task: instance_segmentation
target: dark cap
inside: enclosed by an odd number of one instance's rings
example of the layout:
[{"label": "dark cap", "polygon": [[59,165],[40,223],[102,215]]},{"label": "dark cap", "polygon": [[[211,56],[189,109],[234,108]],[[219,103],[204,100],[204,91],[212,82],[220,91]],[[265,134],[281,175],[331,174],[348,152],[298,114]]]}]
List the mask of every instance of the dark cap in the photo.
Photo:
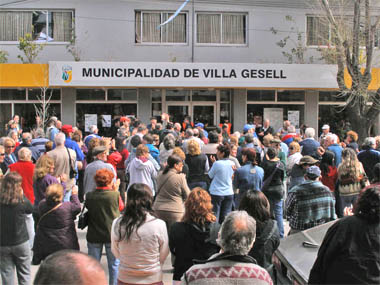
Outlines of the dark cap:
[{"label": "dark cap", "polygon": [[105,146],[95,146],[97,147],[93,148],[92,153],[93,156],[97,156],[97,155],[102,153],[106,151],[107,149],[107,147]]}]

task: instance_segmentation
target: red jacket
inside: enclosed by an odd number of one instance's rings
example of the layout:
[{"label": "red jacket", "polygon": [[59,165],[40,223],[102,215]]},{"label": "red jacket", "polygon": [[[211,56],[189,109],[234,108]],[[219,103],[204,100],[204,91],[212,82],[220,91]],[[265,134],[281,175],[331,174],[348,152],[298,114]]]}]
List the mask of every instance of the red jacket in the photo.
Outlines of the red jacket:
[{"label": "red jacket", "polygon": [[14,171],[18,173],[22,176],[22,187],[25,195],[29,200],[32,204],[34,204],[35,196],[34,198],[33,183],[33,177],[35,166],[31,161],[19,161],[10,165],[9,166],[10,171]]},{"label": "red jacket", "polygon": [[326,186],[333,192],[334,192],[336,183],[338,178],[337,168],[334,166],[329,166],[329,171],[327,174],[323,174],[322,172],[322,177],[321,182]]}]

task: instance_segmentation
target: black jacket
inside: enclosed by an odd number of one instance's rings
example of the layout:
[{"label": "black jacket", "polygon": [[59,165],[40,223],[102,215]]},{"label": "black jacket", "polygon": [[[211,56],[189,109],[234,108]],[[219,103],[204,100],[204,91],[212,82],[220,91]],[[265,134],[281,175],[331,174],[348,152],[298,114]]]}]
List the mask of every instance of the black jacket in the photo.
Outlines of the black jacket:
[{"label": "black jacket", "polygon": [[194,264],[193,259],[202,260],[207,260],[212,255],[218,252],[219,248],[216,243],[217,234],[219,226],[218,224],[209,224],[203,229],[197,225],[184,222],[174,223],[171,229],[169,236],[169,245],[171,253],[175,256],[173,280],[181,280],[182,275]]},{"label": "black jacket", "polygon": [[370,224],[365,220],[354,215],[341,219],[329,228],[319,249],[317,258],[311,270],[309,280],[309,284],[380,284],[380,223]]}]

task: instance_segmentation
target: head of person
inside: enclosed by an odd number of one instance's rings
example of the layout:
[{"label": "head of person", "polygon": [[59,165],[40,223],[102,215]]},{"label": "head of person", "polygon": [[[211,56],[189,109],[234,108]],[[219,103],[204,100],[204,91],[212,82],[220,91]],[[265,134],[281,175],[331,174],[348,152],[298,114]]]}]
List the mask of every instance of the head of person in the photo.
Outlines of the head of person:
[{"label": "head of person", "polygon": [[368,148],[372,148],[373,150],[376,146],[376,139],[373,137],[369,137],[365,138],[363,145],[363,147]]},{"label": "head of person", "polygon": [[179,133],[180,132],[182,128],[180,122],[179,124],[178,122],[174,124],[174,130]]},{"label": "head of person", "polygon": [[73,129],[71,125],[63,125],[61,129],[63,133],[65,133],[66,136],[70,138],[71,138],[72,132],[73,134]]},{"label": "head of person", "polygon": [[373,169],[373,178],[371,182],[374,183],[379,183],[380,181],[380,163],[379,163],[375,164],[375,165]]},{"label": "head of person", "polygon": [[153,137],[152,135],[148,133],[149,134],[145,134],[143,137],[143,143],[146,144],[153,144],[154,140],[153,142]]},{"label": "head of person", "polygon": [[307,129],[306,127],[305,134],[305,138],[314,138],[315,136],[315,132],[314,128],[308,127]]},{"label": "head of person", "polygon": [[266,221],[270,219],[271,215],[270,214],[270,204],[268,200],[265,195],[260,191],[247,191],[243,196],[239,205],[239,210],[244,210],[252,217],[256,220],[258,226],[262,226]]},{"label": "head of person", "polygon": [[137,231],[140,226],[145,222],[147,213],[154,215],[154,212],[152,208],[153,204],[153,200],[152,191],[146,184],[140,183],[135,183],[130,186],[127,193],[126,206],[125,211],[120,220],[118,225],[119,229],[117,232],[120,240],[129,240],[133,232]]},{"label": "head of person", "polygon": [[268,128],[270,125],[270,121],[267,119],[265,119],[263,123],[263,127],[266,128]]},{"label": "head of person", "polygon": [[14,205],[22,202],[23,200],[22,178],[21,175],[16,172],[9,172],[8,174],[3,177],[2,183],[0,183],[0,203],[3,204],[10,205]]},{"label": "head of person", "polygon": [[142,145],[142,141],[140,137],[141,136],[135,135],[131,138],[131,141],[130,142],[133,148],[137,148],[141,143]]},{"label": "head of person", "polygon": [[56,124],[58,120],[58,118],[54,116],[50,117],[50,118],[47,124],[49,126],[47,127],[56,126]]},{"label": "head of person", "polygon": [[30,144],[32,140],[32,134],[28,132],[26,132],[22,134],[22,143],[26,144]]},{"label": "head of person", "polygon": [[19,116],[18,115],[14,115],[13,118],[14,121],[17,125],[19,122]]},{"label": "head of person", "polygon": [[356,152],[351,148],[345,148],[342,152],[342,159],[341,163],[338,167],[338,175],[340,179],[344,176],[349,176],[353,178],[359,178],[361,169],[359,160],[357,158]]},{"label": "head of person", "polygon": [[192,156],[196,156],[201,154],[201,151],[199,143],[195,140],[190,140],[187,146],[188,148],[188,153]]},{"label": "head of person", "polygon": [[98,160],[107,161],[107,147],[103,145],[98,145],[100,146],[97,146],[92,149],[92,153],[93,157],[94,157]]},{"label": "head of person", "polygon": [[175,148],[175,137],[171,134],[167,134],[169,135],[166,135],[163,141],[164,146],[166,150],[170,150]]},{"label": "head of person", "polygon": [[268,134],[264,136],[263,139],[263,144],[265,147],[269,147],[271,144],[272,139],[273,141],[273,136],[270,134]]},{"label": "head of person", "polygon": [[281,149],[281,140],[278,138],[273,138],[270,143],[270,145],[272,148]]},{"label": "head of person", "polygon": [[257,165],[256,152],[257,151],[253,148],[243,148],[242,153],[242,159],[243,163],[247,163],[248,162],[252,164],[253,165]]},{"label": "head of person", "polygon": [[330,126],[326,124],[322,126],[322,131],[324,135],[325,133],[325,135],[329,133],[330,131]]},{"label": "head of person", "polygon": [[57,147],[62,146],[64,146],[66,138],[65,134],[61,132],[59,133],[55,136],[54,141]]},{"label": "head of person", "polygon": [[334,165],[335,167],[335,155],[332,151],[326,150],[322,157],[321,163],[320,164],[320,168],[322,172],[322,173],[327,174],[329,171],[329,166],[333,167]]},{"label": "head of person", "polygon": [[32,153],[30,149],[26,147],[22,147],[18,152],[18,157],[20,161],[32,161]]},{"label": "head of person", "polygon": [[186,156],[181,147],[175,147],[173,150],[172,154],[175,155],[179,156],[183,161],[186,159]]},{"label": "head of person", "polygon": [[195,187],[190,193],[185,202],[185,213],[182,219],[183,222],[194,223],[198,225],[203,226],[208,223],[216,222],[216,218],[213,212],[213,206],[211,202],[211,197],[208,192],[203,189],[199,187]]},{"label": "head of person", "polygon": [[234,134],[230,136],[230,142],[231,146],[234,145],[238,146],[239,138],[240,137],[238,137]]},{"label": "head of person", "polygon": [[254,218],[249,215],[246,211],[233,211],[226,217],[223,223],[219,232],[219,236],[217,242],[221,248],[223,252],[233,255],[247,255],[252,247],[255,240],[256,234],[256,222]]},{"label": "head of person", "polygon": [[57,120],[56,125],[57,128],[60,129],[62,128],[62,122],[59,120]]},{"label": "head of person", "polygon": [[375,186],[365,190],[361,192],[354,208],[354,215],[355,215],[365,220],[370,223],[380,223],[380,186]]},{"label": "head of person", "polygon": [[52,184],[48,186],[46,190],[46,203],[49,205],[56,205],[62,202],[63,201],[64,191],[63,186],[60,184]]},{"label": "head of person", "polygon": [[269,147],[267,151],[267,156],[269,160],[271,160],[275,159],[278,155],[278,149],[273,147]]},{"label": "head of person", "polygon": [[140,124],[138,127],[138,133],[140,133],[144,135],[148,132],[148,130],[145,124]]},{"label": "head of person", "polygon": [[5,149],[3,145],[0,145],[0,162],[1,164],[4,160],[5,156]]},{"label": "head of person", "polygon": [[35,132],[35,137],[37,138],[41,138],[45,137],[45,133],[43,129],[44,128],[37,128]]},{"label": "head of person", "polygon": [[33,178],[36,182],[37,179],[41,179],[47,175],[48,174],[52,174],[54,171],[54,161],[51,157],[47,155],[44,155],[40,157],[37,162],[36,165]]},{"label": "head of person", "polygon": [[153,145],[157,147],[158,148],[160,144],[160,136],[157,134],[152,134],[153,140]]},{"label": "head of person", "polygon": [[157,118],[155,117],[151,117],[150,120],[151,125],[153,126],[157,124]]},{"label": "head of person", "polygon": [[186,129],[185,134],[187,138],[193,137],[194,135],[194,133],[192,129],[191,128],[187,128],[189,129]]},{"label": "head of person", "polygon": [[217,152],[216,154],[219,160],[220,159],[228,158],[230,154],[230,147],[228,143],[224,143],[222,144],[217,147]]},{"label": "head of person", "polygon": [[213,131],[210,131],[208,135],[209,143],[218,143],[219,137],[217,133]]},{"label": "head of person", "polygon": [[193,131],[194,137],[199,137],[199,130],[196,128],[194,128]]},{"label": "head of person", "polygon": [[102,188],[107,187],[111,187],[113,182],[114,174],[112,171],[106,168],[104,168],[96,171],[96,173],[94,177],[95,182],[97,187]]},{"label": "head of person", "polygon": [[254,137],[253,137],[252,133],[247,133],[245,136],[245,142],[248,144],[253,143],[253,141]]},{"label": "head of person", "polygon": [[236,159],[238,148],[239,147],[235,144],[231,144],[230,151],[230,156],[235,157]]},{"label": "head of person", "polygon": [[17,130],[11,130],[8,135],[8,137],[12,138],[16,143],[18,140],[18,134]]},{"label": "head of person", "polygon": [[146,157],[146,159],[149,155],[149,150],[147,146],[143,144],[141,144],[137,147],[136,152],[136,157]]},{"label": "head of person", "polygon": [[321,171],[319,167],[315,165],[308,167],[304,176],[305,180],[319,181],[318,180],[320,179],[321,175]]},{"label": "head of person", "polygon": [[95,134],[99,133],[98,132],[98,128],[97,125],[91,125],[89,129],[90,133]]},{"label": "head of person", "polygon": [[298,142],[293,141],[293,143],[292,141],[289,145],[289,154],[291,155],[297,153],[301,151],[301,148]]},{"label": "head of person", "polygon": [[45,144],[45,151],[46,153],[52,150],[54,145],[52,141],[47,141]]},{"label": "head of person", "polygon": [[295,126],[291,125],[289,125],[288,128],[288,132],[291,133],[296,133],[296,129]]},{"label": "head of person", "polygon": [[61,285],[66,284],[75,284],[80,285],[91,284],[98,285],[107,284],[108,281],[104,270],[99,262],[94,258],[82,252],[73,250],[61,250],[49,255],[41,264],[37,272],[33,283],[34,285],[53,284]]},{"label": "head of person", "polygon": [[126,137],[116,137],[115,140],[115,147],[118,152],[122,152],[125,146],[126,142]]},{"label": "head of person", "polygon": [[182,172],[183,164],[183,159],[179,156],[175,154],[173,154],[169,156],[167,160],[167,164],[163,172],[163,174],[166,174],[169,170],[173,169],[178,173]]},{"label": "head of person", "polygon": [[168,122],[166,125],[166,129],[168,130],[172,130],[174,127],[173,123],[172,122]]},{"label": "head of person", "polygon": [[4,143],[4,147],[5,153],[9,155],[10,154],[12,153],[14,146],[15,148],[15,143],[13,139],[9,137],[5,137],[3,143]]},{"label": "head of person", "polygon": [[310,167],[311,166],[315,165],[319,161],[310,156],[306,155],[307,156],[303,156],[300,160],[298,164],[299,165],[304,169],[306,169]]},{"label": "head of person", "polygon": [[358,134],[354,131],[350,130],[352,131],[348,131],[346,134],[346,143],[357,142],[358,138]]}]

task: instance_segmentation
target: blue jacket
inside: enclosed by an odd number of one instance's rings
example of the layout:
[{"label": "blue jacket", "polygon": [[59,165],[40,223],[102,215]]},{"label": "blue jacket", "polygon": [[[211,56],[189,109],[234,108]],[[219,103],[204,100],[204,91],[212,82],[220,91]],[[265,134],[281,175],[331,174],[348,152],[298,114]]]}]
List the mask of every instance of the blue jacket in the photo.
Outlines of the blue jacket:
[{"label": "blue jacket", "polygon": [[158,149],[151,144],[146,144],[147,148],[148,147],[150,155],[158,162],[156,163],[160,163],[159,159],[159,155],[160,153]]},{"label": "blue jacket", "polygon": [[264,171],[261,167],[257,166],[254,166],[250,163],[248,163],[243,166],[235,171],[234,179],[233,183],[235,187],[239,189],[241,193],[245,192],[248,190],[252,190],[261,191],[264,175]]},{"label": "blue jacket", "polygon": [[302,148],[301,154],[304,156],[307,155],[311,156],[317,149],[320,145],[321,144],[317,141],[311,138],[306,138],[306,139],[302,141],[299,143]]},{"label": "blue jacket", "polygon": [[82,151],[77,143],[78,142],[73,141],[71,138],[67,137],[65,143],[65,147],[69,148],[75,151],[76,153],[77,162],[78,161],[83,161],[84,159],[84,155]]},{"label": "blue jacket", "polygon": [[335,154],[335,166],[338,167],[341,162],[342,158],[342,154],[343,148],[337,144],[333,144],[326,148],[331,151]]},{"label": "blue jacket", "polygon": [[375,164],[380,162],[380,152],[371,148],[369,149],[363,150],[359,152],[357,156],[359,161],[363,164],[364,169],[369,179],[372,180],[373,176],[373,171]]}]

